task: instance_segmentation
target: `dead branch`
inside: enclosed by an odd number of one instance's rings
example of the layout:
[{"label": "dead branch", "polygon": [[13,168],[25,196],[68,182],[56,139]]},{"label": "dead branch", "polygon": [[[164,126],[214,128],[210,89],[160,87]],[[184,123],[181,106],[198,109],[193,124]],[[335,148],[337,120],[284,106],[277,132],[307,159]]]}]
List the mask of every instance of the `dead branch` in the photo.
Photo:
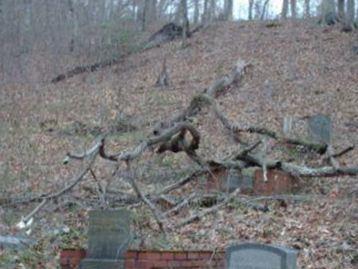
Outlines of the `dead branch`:
[{"label": "dead branch", "polygon": [[[238,83],[243,77],[247,70],[252,64],[239,60],[230,74],[219,79],[214,82],[209,88],[204,90],[203,93],[211,97],[215,98],[222,94],[223,90],[227,88],[233,84]],[[193,116],[197,115],[201,109],[203,104],[200,100],[194,97],[188,107],[181,113],[169,120],[160,122],[154,126],[153,135],[160,135],[163,129],[167,129],[171,127],[178,122],[182,122]]]},{"label": "dead branch", "polygon": [[339,164],[337,160],[335,159],[334,155],[334,151],[332,146],[330,144],[327,149],[327,152],[329,156],[328,156],[330,164],[336,169],[339,169]]},{"label": "dead branch", "polygon": [[18,225],[19,227],[19,224],[23,223],[25,224],[29,222],[33,216],[41,210],[50,200],[55,199],[67,192],[69,191],[81,181],[84,177],[90,170],[92,165],[94,162],[96,158],[97,153],[94,151],[92,154],[92,158],[86,168],[81,171],[72,181],[72,183],[58,191],[54,193],[50,194],[47,195],[41,198],[41,200],[40,204],[27,215],[28,216],[23,217]]},{"label": "dead branch", "polygon": [[199,170],[196,170],[187,176],[175,183],[163,188],[160,192],[155,195],[158,196],[162,194],[168,193],[185,185],[193,180],[206,173],[206,170],[202,169],[197,169]]},{"label": "dead branch", "polygon": [[143,154],[148,148],[156,145],[160,143],[165,143],[171,140],[177,134],[186,130],[190,132],[193,138],[191,143],[189,145],[179,146],[183,149],[188,150],[193,150],[197,149],[200,141],[200,135],[198,131],[194,127],[188,123],[177,123],[176,125],[169,129],[159,136],[155,136],[148,139],[142,142],[138,145],[132,150],[128,151],[122,151],[112,155],[108,155],[105,151],[105,140],[101,139],[100,150],[99,152],[101,157],[107,160],[118,162],[116,161],[129,161],[133,160],[137,158]]},{"label": "dead branch", "polygon": [[262,167],[263,171],[263,176],[264,182],[267,182],[268,181],[267,174],[267,166],[266,162],[267,148],[267,139],[265,136],[263,139],[263,154],[262,152],[263,158],[263,163]]},{"label": "dead branch", "polygon": [[329,160],[331,157],[336,158],[338,158],[344,155],[353,150],[354,150],[355,146],[353,145],[352,145],[348,147],[339,152],[332,155],[330,154],[323,160],[325,161],[329,161]]},{"label": "dead branch", "polygon": [[[157,151],[157,153],[162,153],[166,151],[171,151],[175,153],[183,151],[187,152],[189,154],[199,148],[200,138],[200,134],[192,125],[185,123],[183,125],[182,123],[182,128],[178,134],[174,136],[168,141],[160,145]],[[189,143],[185,137],[188,130],[192,137],[192,139]]]},{"label": "dead branch", "polygon": [[244,132],[251,133],[255,133],[267,136],[276,140],[280,142],[295,145],[300,145],[305,147],[320,154],[324,154],[326,152],[328,145],[324,144],[318,144],[303,140],[304,139],[290,138],[286,138],[288,137],[278,135],[277,133],[271,130],[261,127],[254,127],[256,126],[247,127],[239,126],[238,124],[230,122],[228,118],[224,114],[224,113],[220,111],[216,103],[215,99],[208,95],[203,94],[197,97],[197,99],[200,99],[202,103],[205,103],[210,105],[214,112],[217,117],[226,129],[230,131],[231,134],[239,133]]},{"label": "dead branch", "polygon": [[193,192],[186,198],[171,209],[167,211],[162,215],[166,216],[170,216],[169,215],[178,213],[181,209],[188,205],[192,200],[196,198],[197,194],[196,192]]},{"label": "dead branch", "polygon": [[69,152],[67,153],[65,158],[63,161],[64,165],[68,163],[70,159],[81,160],[83,160],[87,158],[92,156],[97,153],[99,149],[102,145],[105,137],[106,137],[107,133],[100,135],[94,140],[96,141],[95,143],[90,149],[86,150],[82,153],[73,153]]},{"label": "dead branch", "polygon": [[21,222],[22,222],[26,225],[37,212],[39,211],[48,203],[49,199],[45,198],[46,199],[43,199],[41,203],[37,206],[26,216],[21,218]]},{"label": "dead branch", "polygon": [[[333,167],[329,166],[314,168],[305,166],[301,166],[291,163],[289,163],[277,160],[267,160],[267,168],[271,169],[275,168],[281,170],[290,174],[294,176],[311,177],[325,177],[354,175],[358,175],[358,167],[341,167],[337,169]],[[245,162],[252,165],[261,166],[263,165],[263,161],[261,157],[257,155],[252,154],[248,154],[244,156],[237,155],[237,159]]]},{"label": "dead branch", "polygon": [[141,191],[136,182],[132,171],[131,170],[129,161],[126,162],[127,166],[127,170],[128,178],[132,186],[138,197],[139,198],[148,206],[152,213],[160,229],[163,233],[165,233],[164,224],[162,220],[162,214],[155,206]]},{"label": "dead branch", "polygon": [[57,83],[68,78],[70,78],[82,73],[89,72],[94,72],[102,68],[118,64],[123,61],[123,55],[121,58],[104,61],[89,65],[78,66],[67,72],[59,75],[52,79],[50,83]]},{"label": "dead branch", "polygon": [[176,228],[180,228],[193,222],[201,219],[205,216],[209,214],[213,213],[217,211],[222,207],[228,203],[233,198],[239,193],[239,189],[236,190],[225,198],[224,201],[210,208],[204,210],[185,219],[173,227]]}]

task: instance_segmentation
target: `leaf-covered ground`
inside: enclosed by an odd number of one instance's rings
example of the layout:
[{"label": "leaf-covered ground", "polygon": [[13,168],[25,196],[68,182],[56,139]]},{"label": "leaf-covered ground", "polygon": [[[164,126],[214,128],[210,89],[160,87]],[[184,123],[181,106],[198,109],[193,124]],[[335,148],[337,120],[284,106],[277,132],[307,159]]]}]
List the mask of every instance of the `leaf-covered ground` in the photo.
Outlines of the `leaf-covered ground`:
[{"label": "leaf-covered ground", "polygon": [[[334,126],[333,145],[338,150],[358,142],[358,55],[352,48],[358,45],[358,32],[343,33],[337,28],[297,22],[289,22],[270,28],[264,23],[217,23],[196,34],[184,49],[179,41],[126,57],[121,64],[93,73],[86,73],[57,84],[11,84],[0,88],[0,197],[30,197],[62,188],[81,167],[82,163],[74,162],[64,166],[62,161],[67,151],[79,151],[89,146],[96,134],[107,126],[118,124],[118,118],[125,119],[138,127],[136,131],[120,132],[110,136],[110,152],[129,148],[150,135],[156,121],[170,117],[183,109],[194,95],[207,87],[216,79],[229,72],[238,59],[252,62],[252,70],[239,86],[233,86],[218,100],[220,107],[232,121],[245,125],[261,125],[280,132],[284,116],[292,116],[297,119],[295,129],[297,135],[303,136],[302,125],[305,117],[320,113],[330,115]],[[284,202],[264,201],[270,208],[269,212],[259,212],[234,202],[197,222],[171,232],[167,238],[159,234],[148,210],[140,206],[132,209],[134,237],[132,247],[164,249],[175,248],[221,250],[234,241],[254,241],[291,246],[299,250],[299,268],[355,268],[358,263],[358,244],[357,177],[321,179],[301,179],[305,186],[298,194],[305,199],[290,199]],[[88,209],[101,207],[96,186],[109,180],[112,165],[101,161],[95,167],[98,183],[89,176],[71,192],[48,206],[35,217],[31,235],[40,241],[37,246],[23,252],[0,251],[0,268],[10,268],[22,264],[27,268],[55,268],[58,263],[58,253],[60,247],[85,247],[85,234]],[[147,152],[135,165],[140,183],[149,194],[183,177],[193,165],[183,154],[158,156]],[[203,136],[199,155],[218,160],[239,148],[228,138],[220,123],[210,111],[203,111],[194,121]],[[36,205],[32,204],[0,207],[0,234],[17,234],[14,225]],[[166,56],[171,86],[166,90],[153,87]],[[131,192],[129,184],[119,176],[111,185],[111,190]],[[358,165],[358,151],[354,150],[340,159],[342,165]],[[202,184],[193,184],[176,193],[184,196],[193,191],[203,192]],[[189,211],[170,218],[173,223],[197,208],[192,206]]]}]

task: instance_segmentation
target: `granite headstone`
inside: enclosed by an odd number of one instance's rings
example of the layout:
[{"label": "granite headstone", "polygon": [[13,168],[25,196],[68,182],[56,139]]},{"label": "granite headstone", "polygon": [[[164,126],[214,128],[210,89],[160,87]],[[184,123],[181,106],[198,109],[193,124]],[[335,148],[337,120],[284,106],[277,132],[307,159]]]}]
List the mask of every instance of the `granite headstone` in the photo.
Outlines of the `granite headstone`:
[{"label": "granite headstone", "polygon": [[313,116],[308,119],[308,132],[311,138],[314,142],[321,143],[330,144],[331,142],[331,138],[332,126],[331,119],[327,116],[319,114],[314,116]]},{"label": "granite headstone", "polygon": [[240,191],[244,193],[252,192],[253,190],[253,178],[242,174],[238,169],[229,169],[227,179],[225,183],[225,190],[229,192],[232,192],[240,187]]},{"label": "granite headstone", "polygon": [[245,243],[233,245],[227,248],[226,253],[226,260],[228,269],[296,269],[297,252],[294,250],[289,248],[270,245],[259,244],[255,243]]},{"label": "granite headstone", "polygon": [[124,255],[130,242],[130,230],[129,226],[130,222],[129,212],[123,209],[124,210],[96,210],[89,213],[88,247],[87,257],[81,262],[80,269],[98,269],[102,268],[111,269],[124,269]]}]

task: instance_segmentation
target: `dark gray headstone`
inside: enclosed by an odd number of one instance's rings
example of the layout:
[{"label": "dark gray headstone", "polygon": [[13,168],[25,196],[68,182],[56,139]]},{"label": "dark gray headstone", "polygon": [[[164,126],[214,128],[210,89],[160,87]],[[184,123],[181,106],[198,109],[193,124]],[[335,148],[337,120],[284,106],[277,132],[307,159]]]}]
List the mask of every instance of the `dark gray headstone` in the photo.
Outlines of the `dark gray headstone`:
[{"label": "dark gray headstone", "polygon": [[81,263],[80,269],[98,269],[96,268],[120,269],[124,269],[124,255],[130,242],[130,227],[129,229],[130,219],[129,212],[126,210],[114,210],[116,211],[108,210],[103,211],[101,210],[97,210],[89,212],[88,248],[87,257]]},{"label": "dark gray headstone", "polygon": [[227,269],[297,269],[297,251],[289,248],[281,247],[270,245],[259,244],[253,243],[244,243],[230,246],[226,251],[226,255]]},{"label": "dark gray headstone", "polygon": [[243,192],[249,192],[253,191],[253,178],[242,174],[238,169],[229,169],[227,179],[225,185],[225,189],[229,192],[231,192],[239,188]]},{"label": "dark gray headstone", "polygon": [[330,144],[331,142],[331,136],[332,126],[331,119],[328,117],[324,115],[319,114],[314,116],[313,116],[308,119],[308,131],[311,138],[314,142]]}]

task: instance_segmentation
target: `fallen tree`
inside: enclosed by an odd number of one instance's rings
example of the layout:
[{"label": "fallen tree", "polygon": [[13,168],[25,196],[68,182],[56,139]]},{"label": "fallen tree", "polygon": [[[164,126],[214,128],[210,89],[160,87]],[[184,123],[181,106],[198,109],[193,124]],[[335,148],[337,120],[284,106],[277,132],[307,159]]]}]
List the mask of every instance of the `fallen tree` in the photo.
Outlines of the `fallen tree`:
[{"label": "fallen tree", "polygon": [[[168,23],[159,30],[152,35],[150,37],[142,46],[142,50],[147,50],[158,46],[171,41],[177,38],[182,36],[183,28],[180,26],[173,23]],[[127,53],[117,58],[111,59],[99,62],[93,64],[77,66],[70,70],[64,73],[58,75],[51,80],[51,83],[56,83],[83,73],[90,72],[94,72],[106,67],[119,64],[123,61],[123,58],[129,56],[131,53]],[[193,34],[201,29],[201,26],[198,26],[192,31],[187,34],[187,37],[189,37]]]},{"label": "fallen tree", "polygon": [[[293,176],[308,177],[352,176],[358,174],[358,167],[348,167],[340,166],[336,158],[340,157],[354,148],[350,147],[335,154],[332,150],[331,145],[317,144],[297,138],[289,138],[282,136],[277,132],[258,126],[246,126],[242,124],[231,122],[219,108],[215,101],[230,88],[234,88],[243,79],[251,64],[242,61],[238,61],[231,73],[217,80],[209,87],[193,98],[187,108],[173,118],[161,122],[156,125],[151,136],[132,148],[109,154],[106,148],[108,133],[101,134],[94,142],[92,147],[80,154],[68,153],[64,161],[65,165],[72,160],[87,162],[86,166],[62,189],[25,200],[20,202],[36,202],[40,203],[18,223],[18,227],[27,227],[27,224],[33,220],[33,216],[50,202],[57,199],[62,195],[69,192],[89,175],[96,179],[93,164],[100,158],[117,164],[112,174],[112,178],[116,177],[120,168],[120,163],[124,163],[126,168],[124,173],[136,195],[136,199],[129,195],[131,203],[139,204],[144,203],[150,210],[160,230],[164,232],[171,228],[175,229],[199,219],[206,215],[211,213],[226,205],[232,198],[243,204],[263,211],[267,209],[252,204],[250,200],[238,196],[239,190],[227,195],[225,199],[209,208],[194,214],[176,225],[170,224],[170,214],[179,210],[189,204],[189,198],[182,201],[174,206],[166,212],[162,212],[156,204],[162,195],[182,187],[203,175],[209,175],[216,176],[212,173],[213,167],[221,167],[225,169],[233,168],[239,170],[256,166],[265,170],[274,168],[285,172]],[[159,192],[145,193],[138,184],[133,161],[140,158],[144,152],[154,149],[157,154],[183,152],[190,160],[199,165],[200,169],[196,170],[177,182],[164,188]],[[210,156],[201,156],[197,153],[201,143],[201,136],[199,130],[191,124],[189,119],[194,117],[200,113],[204,107],[210,107],[227,132],[231,136],[244,132],[258,134],[261,138],[257,142],[245,147],[239,152],[223,160],[210,160]],[[331,165],[312,167],[269,158],[266,153],[266,139],[274,139],[283,145],[298,145],[320,155],[327,154],[325,158]],[[106,191],[105,188],[102,192],[102,201],[106,200]],[[14,199],[17,203],[20,199]],[[260,149],[261,145],[264,150]]]}]

